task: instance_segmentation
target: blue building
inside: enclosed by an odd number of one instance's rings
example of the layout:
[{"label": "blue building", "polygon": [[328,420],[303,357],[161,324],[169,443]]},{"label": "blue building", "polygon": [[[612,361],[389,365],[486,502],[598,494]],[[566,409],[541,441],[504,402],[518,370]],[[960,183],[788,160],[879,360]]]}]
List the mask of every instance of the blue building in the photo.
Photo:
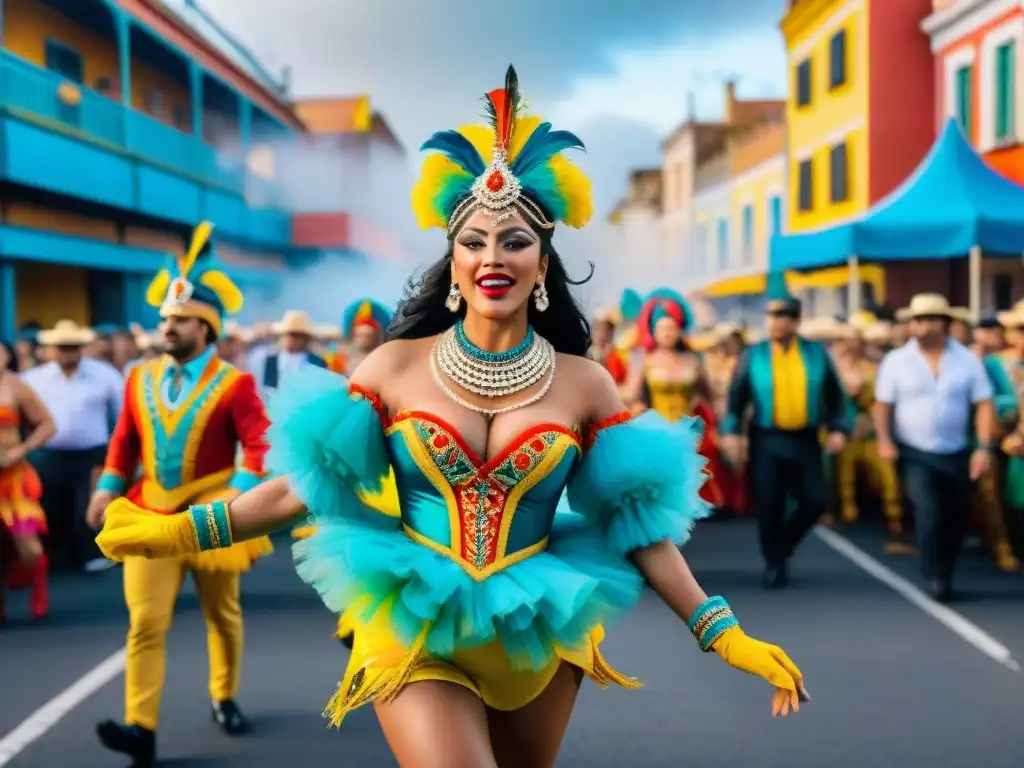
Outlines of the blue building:
[{"label": "blue building", "polygon": [[10,338],[25,323],[46,327],[65,317],[87,325],[136,322],[151,326],[155,318],[142,301],[143,288],[169,251],[180,251],[191,228],[202,218],[216,222],[218,250],[227,270],[244,289],[274,291],[293,256],[291,216],[280,208],[272,147],[306,132],[283,88],[255,66],[246,67],[157,0],[0,0],[3,45],[0,67],[0,337]]}]

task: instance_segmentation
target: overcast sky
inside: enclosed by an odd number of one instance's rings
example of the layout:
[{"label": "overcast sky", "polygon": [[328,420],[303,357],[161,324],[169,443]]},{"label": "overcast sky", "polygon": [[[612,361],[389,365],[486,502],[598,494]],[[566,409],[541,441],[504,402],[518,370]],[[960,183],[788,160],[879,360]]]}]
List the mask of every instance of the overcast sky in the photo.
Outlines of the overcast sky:
[{"label": "overcast sky", "polygon": [[[787,0],[519,0],[507,3],[454,0],[199,0],[201,5],[233,31],[276,70],[290,64],[295,97],[370,94],[375,108],[383,113],[411,153],[434,131],[473,121],[479,114],[481,93],[501,85],[507,64],[515,63],[522,88],[538,112],[560,127],[575,131],[589,147],[582,163],[593,177],[598,210],[606,211],[622,193],[629,168],[658,163],[658,143],[686,116],[687,92],[693,92],[700,117],[711,118],[721,114],[723,81],[734,77],[741,97],[782,96],[785,84],[783,42],[777,26]],[[182,5],[185,0],[166,0],[171,5]]]}]

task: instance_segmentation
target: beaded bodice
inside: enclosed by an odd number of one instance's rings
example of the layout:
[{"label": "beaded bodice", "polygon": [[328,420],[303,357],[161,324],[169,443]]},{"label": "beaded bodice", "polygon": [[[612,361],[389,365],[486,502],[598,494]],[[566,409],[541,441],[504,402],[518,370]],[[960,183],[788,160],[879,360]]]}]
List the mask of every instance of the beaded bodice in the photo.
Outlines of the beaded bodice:
[{"label": "beaded bodice", "polygon": [[649,399],[649,407],[660,414],[669,421],[677,421],[690,413],[695,393],[699,380],[696,374],[680,379],[669,379],[648,370],[646,377],[646,382]]},{"label": "beaded bodice", "polygon": [[559,500],[582,448],[578,431],[554,424],[537,425],[520,435],[505,448],[487,461],[480,460],[452,426],[426,412],[399,412],[386,431],[401,509],[403,527],[414,540],[458,562],[473,577],[479,580],[545,549]]}]

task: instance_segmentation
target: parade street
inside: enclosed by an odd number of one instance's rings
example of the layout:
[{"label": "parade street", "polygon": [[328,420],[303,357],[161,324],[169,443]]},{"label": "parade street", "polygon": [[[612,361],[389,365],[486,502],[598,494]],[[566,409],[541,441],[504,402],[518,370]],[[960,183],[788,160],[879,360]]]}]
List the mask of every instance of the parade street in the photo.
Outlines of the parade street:
[{"label": "parade street", "polygon": [[[710,523],[700,526],[685,552],[707,591],[727,595],[747,633],[783,646],[804,672],[812,700],[795,718],[771,719],[770,690],[764,682],[731,670],[713,654],[702,655],[684,626],[650,592],[624,625],[614,628],[603,648],[611,664],[646,681],[642,691],[601,690],[586,680],[558,765],[566,768],[633,767],[841,768],[846,766],[1011,767],[1024,765],[1021,719],[1024,675],[1015,664],[1024,660],[1024,574],[1001,575],[974,552],[964,560],[958,585],[963,596],[951,612],[937,607],[914,589],[914,561],[881,556],[879,536],[818,531],[810,537],[793,562],[794,586],[783,592],[762,591],[755,529],[748,523]],[[199,768],[207,766],[394,766],[370,707],[350,715],[341,730],[330,730],[319,714],[343,672],[348,652],[331,637],[334,619],[294,574],[285,538],[274,555],[245,579],[246,656],[240,704],[253,721],[253,733],[235,740],[222,735],[211,722],[206,687],[206,636],[194,593],[187,587],[168,641],[168,671],[159,732],[160,765]],[[127,625],[118,569],[94,578],[55,577],[53,615],[46,626],[34,627],[23,621],[24,595],[9,596],[10,625],[0,633],[0,766],[23,768],[106,768],[126,763],[98,746],[93,727],[99,719],[123,715],[122,646]]]}]

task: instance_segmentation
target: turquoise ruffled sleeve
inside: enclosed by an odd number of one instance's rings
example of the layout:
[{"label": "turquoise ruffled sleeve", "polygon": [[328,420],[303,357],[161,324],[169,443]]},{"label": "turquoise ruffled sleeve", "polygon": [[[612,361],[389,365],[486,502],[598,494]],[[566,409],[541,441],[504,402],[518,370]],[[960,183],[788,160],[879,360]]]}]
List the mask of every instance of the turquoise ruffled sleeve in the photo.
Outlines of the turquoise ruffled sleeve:
[{"label": "turquoise ruffled sleeve", "polygon": [[315,524],[350,518],[364,519],[378,517],[394,525],[394,519],[380,513],[363,503],[360,495],[379,493],[389,473],[390,464],[384,436],[380,403],[373,394],[354,387],[349,390],[335,373],[307,365],[288,378],[276,394],[270,407],[270,416],[268,464],[276,475],[287,477],[291,489],[306,505]]},{"label": "turquoise ruffled sleeve", "polygon": [[639,416],[599,430],[568,488],[568,502],[573,511],[584,516],[603,532],[606,543],[615,554],[624,555],[667,539],[679,546],[686,542],[696,521],[709,516],[713,507],[699,495],[706,478],[706,459],[698,454],[704,423],[698,418],[685,418],[672,424],[651,410]]}]

